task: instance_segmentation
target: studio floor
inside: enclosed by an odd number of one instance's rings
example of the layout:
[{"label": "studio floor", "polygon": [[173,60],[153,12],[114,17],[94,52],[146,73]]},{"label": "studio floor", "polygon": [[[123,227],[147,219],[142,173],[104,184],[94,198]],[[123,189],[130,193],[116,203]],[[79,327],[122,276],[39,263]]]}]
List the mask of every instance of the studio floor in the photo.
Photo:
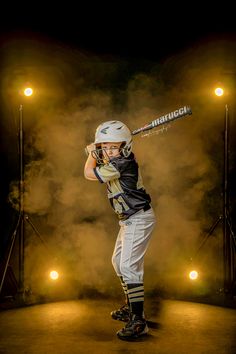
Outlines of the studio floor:
[{"label": "studio floor", "polygon": [[85,353],[102,354],[110,353],[129,354],[137,353],[168,354],[236,354],[236,309],[191,302],[170,300],[149,301],[146,305],[146,316],[149,321],[149,331],[146,337],[134,342],[121,341],[115,334],[125,323],[111,319],[110,311],[122,305],[114,300],[101,299],[97,300],[79,299],[9,309],[0,311],[0,354],[81,354]]}]

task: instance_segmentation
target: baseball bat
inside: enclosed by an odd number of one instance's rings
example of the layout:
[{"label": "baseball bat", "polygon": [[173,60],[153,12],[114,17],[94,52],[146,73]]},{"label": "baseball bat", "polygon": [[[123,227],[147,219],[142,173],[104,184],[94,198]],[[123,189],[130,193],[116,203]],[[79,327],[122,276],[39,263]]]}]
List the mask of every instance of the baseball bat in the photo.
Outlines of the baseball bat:
[{"label": "baseball bat", "polygon": [[141,132],[149,130],[161,125],[168,123],[174,120],[178,119],[187,115],[191,115],[192,114],[191,107],[187,105],[188,106],[179,107],[181,108],[177,109],[176,110],[159,117],[144,126],[133,131],[132,130],[132,135],[135,135]]}]

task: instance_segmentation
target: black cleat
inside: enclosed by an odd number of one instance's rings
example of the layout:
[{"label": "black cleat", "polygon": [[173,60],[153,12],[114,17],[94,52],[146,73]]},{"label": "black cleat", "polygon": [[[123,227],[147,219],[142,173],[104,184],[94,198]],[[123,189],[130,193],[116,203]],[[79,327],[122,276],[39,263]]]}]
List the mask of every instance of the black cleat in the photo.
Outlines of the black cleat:
[{"label": "black cleat", "polygon": [[130,310],[128,305],[126,304],[124,305],[123,305],[120,309],[112,311],[111,313],[111,317],[116,320],[127,322],[130,320]]},{"label": "black cleat", "polygon": [[117,334],[118,338],[122,340],[136,340],[141,337],[147,335],[148,331],[149,330],[145,319],[136,315],[132,315],[132,317],[125,327],[118,331]]}]

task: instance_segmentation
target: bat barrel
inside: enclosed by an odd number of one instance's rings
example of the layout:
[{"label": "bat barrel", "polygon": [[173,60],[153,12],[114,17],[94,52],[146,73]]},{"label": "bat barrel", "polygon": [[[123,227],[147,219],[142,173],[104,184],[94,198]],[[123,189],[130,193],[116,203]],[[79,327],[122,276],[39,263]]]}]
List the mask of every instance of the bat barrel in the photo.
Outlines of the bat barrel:
[{"label": "bat barrel", "polygon": [[132,135],[135,135],[143,131],[149,130],[154,128],[160,125],[162,125],[174,120],[182,117],[188,114],[192,114],[191,107],[189,106],[184,106],[180,108],[167,114],[160,117],[147,124],[143,127],[137,129],[132,132]]}]

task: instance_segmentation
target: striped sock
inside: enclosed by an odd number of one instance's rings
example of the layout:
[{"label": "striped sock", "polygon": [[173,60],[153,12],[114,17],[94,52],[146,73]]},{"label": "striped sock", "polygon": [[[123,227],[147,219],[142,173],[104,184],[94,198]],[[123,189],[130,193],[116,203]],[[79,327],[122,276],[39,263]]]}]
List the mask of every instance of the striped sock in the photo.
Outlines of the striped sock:
[{"label": "striped sock", "polygon": [[129,306],[128,290],[126,283],[124,281],[122,276],[118,277],[120,278],[121,283],[125,297],[125,303]]},{"label": "striped sock", "polygon": [[144,287],[143,283],[138,283],[134,284],[127,284],[128,292],[128,296],[130,304],[132,314],[134,314],[140,317],[143,317],[144,315]]}]

